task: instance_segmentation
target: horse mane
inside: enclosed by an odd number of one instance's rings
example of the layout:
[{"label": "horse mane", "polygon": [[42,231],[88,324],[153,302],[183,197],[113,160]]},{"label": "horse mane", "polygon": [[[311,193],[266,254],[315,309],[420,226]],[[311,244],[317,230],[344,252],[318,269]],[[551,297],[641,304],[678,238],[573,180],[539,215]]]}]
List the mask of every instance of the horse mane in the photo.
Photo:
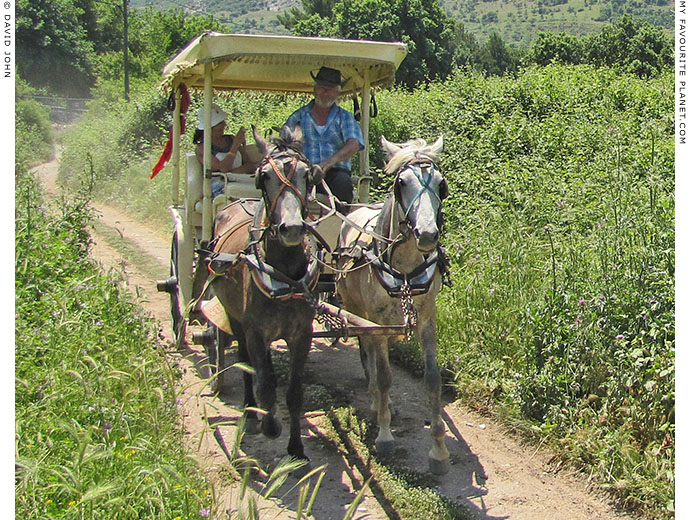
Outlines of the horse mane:
[{"label": "horse mane", "polygon": [[384,173],[391,174],[399,170],[402,166],[415,159],[425,157],[429,159],[433,162],[437,162],[438,154],[433,151],[431,146],[425,140],[420,138],[416,138],[401,144],[395,144],[402,149],[393,155],[387,163],[384,169]]},{"label": "horse mane", "polygon": [[274,147],[272,153],[276,151],[281,152],[292,151],[304,157],[303,146],[303,142],[295,138],[291,132],[287,132],[281,131],[280,135],[271,134],[268,139],[269,144]]}]

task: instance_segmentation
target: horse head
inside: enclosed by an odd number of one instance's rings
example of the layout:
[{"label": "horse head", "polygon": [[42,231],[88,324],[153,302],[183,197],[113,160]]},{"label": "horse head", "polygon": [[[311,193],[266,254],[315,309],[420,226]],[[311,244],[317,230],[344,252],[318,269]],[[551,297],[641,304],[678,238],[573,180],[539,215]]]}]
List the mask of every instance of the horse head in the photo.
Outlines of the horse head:
[{"label": "horse head", "polygon": [[257,170],[256,179],[256,187],[262,191],[268,223],[270,228],[284,246],[289,247],[299,245],[307,229],[304,221],[307,210],[307,196],[312,186],[321,182],[322,176],[320,169],[312,167],[302,150],[302,131],[299,125],[293,130],[286,126],[281,129],[279,136],[274,136],[264,139],[254,126],[253,131],[255,140],[264,158]]},{"label": "horse head", "polygon": [[423,139],[415,139],[402,144],[391,143],[382,136],[381,143],[388,160],[384,171],[389,174],[395,174],[394,187],[394,199],[402,215],[401,221],[413,232],[418,248],[421,252],[429,252],[437,248],[440,232],[441,208],[443,199],[448,195],[448,186],[437,163],[443,148],[443,136],[439,137],[435,142],[429,145]]}]

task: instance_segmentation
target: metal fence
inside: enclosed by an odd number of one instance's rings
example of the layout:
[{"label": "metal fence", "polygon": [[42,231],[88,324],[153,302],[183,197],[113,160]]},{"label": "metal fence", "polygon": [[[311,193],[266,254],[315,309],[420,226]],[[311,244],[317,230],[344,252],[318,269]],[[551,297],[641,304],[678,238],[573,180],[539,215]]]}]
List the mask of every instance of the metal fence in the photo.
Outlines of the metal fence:
[{"label": "metal fence", "polygon": [[19,97],[22,99],[32,99],[42,104],[50,109],[50,120],[57,123],[69,123],[77,118],[88,110],[86,104],[92,98],[75,98],[35,95],[25,95]]}]

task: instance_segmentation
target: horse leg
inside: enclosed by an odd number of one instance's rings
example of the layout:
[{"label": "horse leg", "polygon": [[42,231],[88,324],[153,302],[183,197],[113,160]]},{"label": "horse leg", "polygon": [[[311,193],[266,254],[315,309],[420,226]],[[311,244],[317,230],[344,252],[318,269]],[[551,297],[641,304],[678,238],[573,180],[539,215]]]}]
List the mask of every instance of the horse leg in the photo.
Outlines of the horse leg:
[{"label": "horse leg", "polygon": [[361,363],[364,371],[366,380],[369,385],[370,379],[370,373],[371,373],[369,365],[369,357],[365,349],[362,345],[361,339],[358,336],[359,351]]},{"label": "horse leg", "polygon": [[424,383],[431,410],[431,435],[432,447],[429,453],[429,467],[431,472],[438,475],[446,474],[450,469],[449,453],[445,444],[445,426],[441,413],[441,379],[436,358],[437,337],[436,333],[435,316],[428,320],[420,320],[419,335],[423,346],[425,362]]},{"label": "horse leg", "polygon": [[[251,365],[251,361],[248,353],[246,340],[242,326],[238,321],[229,318],[230,325],[238,343],[238,361],[246,365]],[[257,405],[254,393],[252,375],[243,369],[242,373],[244,389],[244,408],[251,407],[255,409]],[[245,410],[244,414],[245,420],[245,432],[250,435],[260,433],[259,422],[256,412]]]},{"label": "horse leg", "polygon": [[288,454],[296,458],[308,462],[293,473],[299,478],[306,474],[310,469],[308,457],[305,455],[303,444],[301,440],[301,423],[303,400],[303,377],[304,367],[311,344],[311,336],[310,331],[304,334],[300,334],[300,337],[294,339],[288,344],[290,355],[290,382],[287,391],[286,401],[290,415],[290,435],[288,447]]},{"label": "horse leg", "polygon": [[373,397],[372,407],[376,411],[379,430],[375,443],[377,452],[383,456],[392,453],[395,440],[390,430],[391,416],[389,401],[389,393],[392,382],[392,372],[389,364],[387,339],[382,337],[373,337],[362,338],[361,345],[367,352],[370,372],[375,377],[370,377],[369,390]]},{"label": "horse leg", "polygon": [[265,413],[262,418],[261,423],[261,430],[264,435],[270,439],[274,439],[280,436],[282,428],[279,420],[276,415],[277,411],[276,400],[276,389],[277,383],[271,359],[271,352],[270,347],[259,334],[254,331],[245,331],[247,339],[247,347],[252,367],[254,368],[257,385],[257,396],[259,407],[263,409]]}]

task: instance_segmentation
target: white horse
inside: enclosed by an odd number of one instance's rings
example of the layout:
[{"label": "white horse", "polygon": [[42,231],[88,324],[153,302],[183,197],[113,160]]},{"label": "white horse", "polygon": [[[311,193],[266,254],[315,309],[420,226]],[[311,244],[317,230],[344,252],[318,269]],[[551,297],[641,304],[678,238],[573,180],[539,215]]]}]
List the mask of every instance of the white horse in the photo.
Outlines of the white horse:
[{"label": "white horse", "polygon": [[[394,189],[380,205],[358,209],[349,214],[341,229],[338,247],[338,268],[341,273],[338,278],[337,289],[346,310],[382,325],[396,325],[407,323],[413,328],[423,348],[425,364],[424,382],[430,405],[432,446],[429,455],[429,470],[438,475],[449,472],[449,453],[445,444],[445,427],[441,414],[441,380],[436,358],[437,341],[435,300],[442,284],[442,255],[439,242],[442,200],[448,193],[448,186],[436,163],[443,147],[442,136],[429,146],[422,138],[402,144],[389,143],[382,135],[381,142],[388,159],[385,172],[395,175]],[[368,335],[359,337],[360,352],[372,399],[372,408],[377,414],[379,430],[376,440],[376,451],[383,454],[393,452],[394,440],[390,427],[389,393],[392,377],[388,356],[388,343],[401,338]]]}]

